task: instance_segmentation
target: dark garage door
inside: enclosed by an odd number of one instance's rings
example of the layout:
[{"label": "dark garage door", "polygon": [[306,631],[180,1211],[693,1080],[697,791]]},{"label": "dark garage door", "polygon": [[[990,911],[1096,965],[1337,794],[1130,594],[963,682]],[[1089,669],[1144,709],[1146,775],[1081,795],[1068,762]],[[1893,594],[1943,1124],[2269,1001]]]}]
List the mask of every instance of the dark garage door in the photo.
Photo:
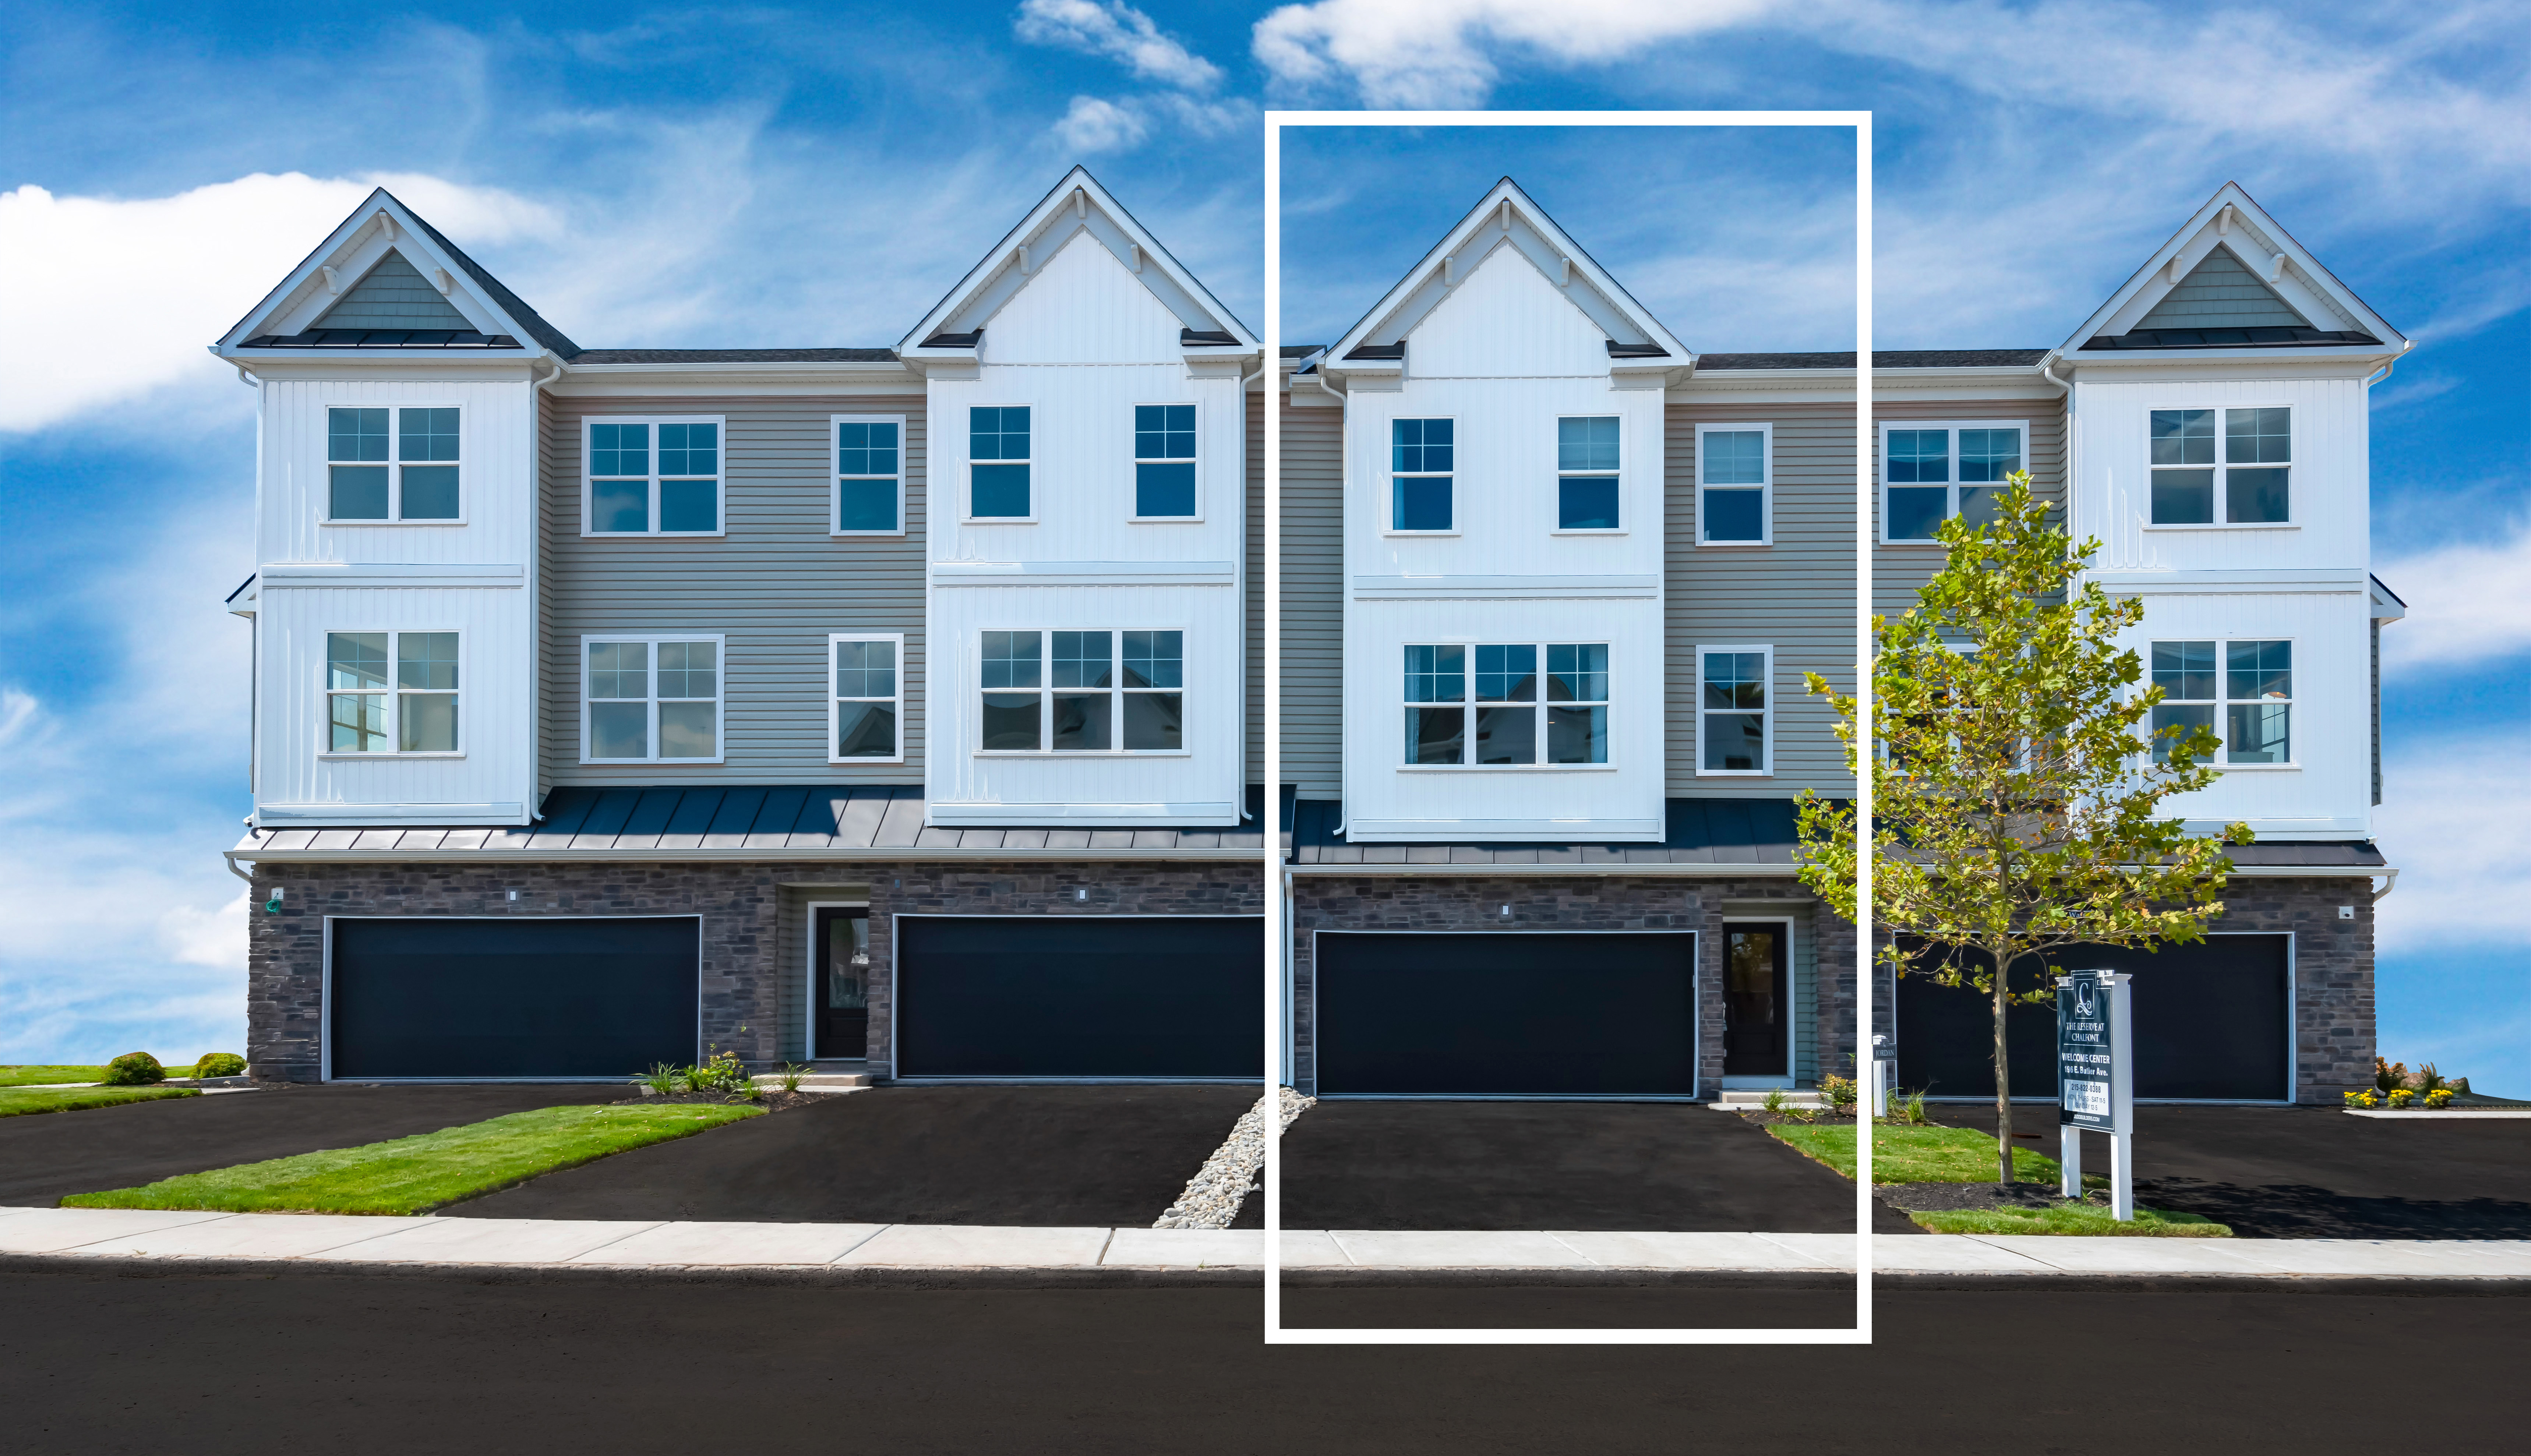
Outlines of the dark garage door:
[{"label": "dark garage door", "polygon": [[[2105,968],[2131,973],[2136,1095],[2145,1098],[2289,1100],[2290,999],[2287,935],[2217,934],[2196,945],[2168,946],[2157,953],[2136,949],[2093,948],[2063,952],[2052,958],[2060,969]],[[1968,987],[1944,988],[1914,975],[1900,979],[1896,1006],[1901,1087],[1928,1090],[1935,1096],[1993,1097],[1991,1012],[1988,999]],[[2057,1095],[2053,1004],[2015,1006],[2006,1017],[2013,1096],[2052,1100]],[[2014,989],[2036,986],[2040,972],[2027,960],[2015,972]]]},{"label": "dark garage door", "polygon": [[1265,1029],[1264,922],[1258,917],[900,917],[895,921],[895,1074],[900,1077],[1151,1078],[1263,1080]]},{"label": "dark garage door", "polygon": [[1321,931],[1313,937],[1318,1089],[1322,1094],[1480,1095],[1687,1094],[1695,1090],[1693,934],[1512,932],[1376,933]]},{"label": "dark garage door", "polygon": [[328,1006],[331,1075],[337,1079],[422,1077],[628,1077],[657,1062],[691,1063],[698,1058],[699,919],[680,917],[577,919],[349,919],[334,921]]}]

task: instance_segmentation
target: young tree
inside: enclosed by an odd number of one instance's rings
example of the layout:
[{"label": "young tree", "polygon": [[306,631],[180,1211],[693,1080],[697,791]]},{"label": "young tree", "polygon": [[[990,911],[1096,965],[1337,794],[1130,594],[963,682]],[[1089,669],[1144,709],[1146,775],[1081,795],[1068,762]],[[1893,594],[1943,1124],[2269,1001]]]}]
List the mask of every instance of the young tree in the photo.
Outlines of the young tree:
[{"label": "young tree", "polygon": [[[2197,941],[2217,915],[2230,863],[2222,846],[2250,842],[2248,826],[2235,822],[2218,839],[2193,837],[2161,811],[2165,799],[2211,785],[2217,735],[2202,722],[2143,731],[2164,690],[2133,691],[2144,675],[2137,654],[2115,639],[2142,619],[2142,603],[2079,580],[2099,542],[2074,547],[2019,471],[1991,501],[1987,525],[1946,519],[1938,531],[1946,561],[1900,617],[1876,617],[1871,722],[1816,673],[1806,677],[1810,693],[1830,698],[1850,771],[1868,746],[1878,746],[1873,817],[1862,852],[1874,854],[1873,905],[1858,906],[1858,839],[1855,807],[1806,794],[1799,812],[1803,881],[1852,924],[1884,927],[1892,937],[1881,954],[1896,975],[1923,975],[1945,986],[1971,985],[1992,1004],[1998,1182],[2012,1183],[2006,1013],[2010,1005],[2053,1000],[2050,954],[2080,944],[2126,946]],[[2037,989],[2013,990],[2009,971],[2031,957],[2041,961]]]}]

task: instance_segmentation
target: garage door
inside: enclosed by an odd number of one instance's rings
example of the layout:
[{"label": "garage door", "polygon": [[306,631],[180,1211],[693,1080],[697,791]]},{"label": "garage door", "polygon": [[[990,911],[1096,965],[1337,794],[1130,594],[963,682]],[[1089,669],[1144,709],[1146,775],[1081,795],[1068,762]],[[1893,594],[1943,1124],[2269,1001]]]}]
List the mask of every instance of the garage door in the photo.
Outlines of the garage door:
[{"label": "garage door", "polygon": [[[2130,973],[2137,1097],[2177,1099],[2290,1100],[2290,1031],[2289,935],[2217,934],[2196,945],[2168,946],[2157,954],[2138,949],[2089,948],[2063,952],[2053,959],[2060,968],[2106,968]],[[1988,999],[1967,987],[1945,988],[1913,975],[1899,981],[1896,1006],[1901,1087],[1929,1089],[1933,1096],[1993,1097],[1991,1012]],[[2006,1017],[2013,1096],[2053,1101],[2057,1094],[2053,1004],[2015,1006]],[[2039,972],[2027,961],[2014,977],[2014,989],[2037,986]]]},{"label": "garage door", "polygon": [[899,1077],[1264,1079],[1264,923],[1259,917],[908,917],[895,919],[894,1073]]},{"label": "garage door", "polygon": [[1384,933],[1321,931],[1313,939],[1318,1090],[1322,1095],[1680,1095],[1696,1091],[1694,937],[1691,933]]},{"label": "garage door", "polygon": [[425,1077],[627,1077],[656,1062],[690,1063],[698,1059],[700,921],[695,917],[576,919],[349,919],[333,921],[328,998],[330,1069],[335,1079]]}]

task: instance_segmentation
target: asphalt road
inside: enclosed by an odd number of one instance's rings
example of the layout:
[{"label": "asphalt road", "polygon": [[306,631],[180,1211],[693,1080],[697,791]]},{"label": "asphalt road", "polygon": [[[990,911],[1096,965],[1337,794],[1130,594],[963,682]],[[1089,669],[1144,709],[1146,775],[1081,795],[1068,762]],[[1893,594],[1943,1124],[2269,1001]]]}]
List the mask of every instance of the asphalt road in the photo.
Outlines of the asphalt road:
[{"label": "asphalt road", "polygon": [[[1851,1232],[1854,1226],[1853,1185],[1735,1115],[1679,1103],[1322,1100],[1288,1128],[1283,1141],[1282,1223],[1289,1228],[1503,1230],[1508,1229]],[[1876,1204],[1876,1231],[1896,1236],[1920,1233],[1902,1214]]]},{"label": "asphalt road", "polygon": [[[2531,1118],[2414,1123],[2356,1117],[2326,1107],[2147,1106],[2136,1108],[2135,1172],[2139,1201],[2151,1206],[2200,1214],[2227,1224],[2242,1237],[2406,1239],[2531,1239]],[[2053,1104],[2014,1107],[2016,1131],[2039,1135],[2020,1144],[2056,1155],[2058,1135]],[[1993,1105],[1930,1104],[1938,1121],[1993,1133]],[[2108,1171],[2108,1141],[2086,1136],[2086,1170]]]},{"label": "asphalt road", "polygon": [[[1731,1442],[1808,1452],[2422,1450],[2456,1453],[2519,1449],[2518,1351],[2531,1298],[2520,1290],[2060,1288],[1997,1284],[1884,1291],[1876,1348],[1262,1347],[1255,1289],[882,1290],[625,1281],[62,1271],[31,1272],[0,1269],[0,1397],[8,1449],[23,1456],[417,1446],[483,1452],[765,1450],[1286,1453],[1683,1452]],[[1377,1324],[1565,1323],[1841,1315],[1851,1296],[1830,1291],[1433,1288],[1293,1291],[1312,1318]]]}]

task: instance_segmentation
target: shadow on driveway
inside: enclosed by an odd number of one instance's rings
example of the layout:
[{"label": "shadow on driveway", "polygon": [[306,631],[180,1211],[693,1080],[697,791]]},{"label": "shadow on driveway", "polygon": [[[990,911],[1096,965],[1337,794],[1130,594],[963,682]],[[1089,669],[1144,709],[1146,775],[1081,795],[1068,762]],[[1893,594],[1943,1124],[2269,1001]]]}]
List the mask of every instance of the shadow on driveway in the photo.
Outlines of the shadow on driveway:
[{"label": "shadow on driveway", "polygon": [[[2410,1123],[2354,1117],[2329,1107],[2146,1106],[2136,1109],[2135,1174],[2139,1201],[2151,1206],[2212,1217],[2245,1237],[2386,1239],[2531,1239],[2531,1119]],[[2018,1103],[2014,1108],[2015,1131],[2040,1135],[2019,1145],[2057,1153],[2056,1107]],[[1938,1122],[1993,1132],[1991,1105],[1933,1104]],[[2107,1173],[2109,1148],[2105,1140],[2086,1136],[2085,1171]]]},{"label": "shadow on driveway", "polygon": [[0,1117],[0,1205],[51,1205],[62,1196],[131,1187],[177,1175],[422,1134],[538,1107],[615,1101],[627,1093],[622,1084],[376,1086],[332,1084],[154,1100],[76,1111]]},{"label": "shadow on driveway", "polygon": [[[1255,1087],[1215,1086],[884,1087],[827,1097],[806,1108],[752,1119],[557,1172],[440,1211],[449,1216],[1102,1226],[1149,1226],[1171,1203],[1260,1094]],[[1250,1198],[1237,1227],[1263,1227],[1258,1197]]]},{"label": "shadow on driveway", "polygon": [[[1668,1103],[1328,1100],[1301,1116],[1284,1135],[1282,1223],[1286,1228],[1848,1233],[1854,1229],[1854,1185],[1737,1117],[1697,1105]],[[1902,1214],[1875,1204],[1876,1233],[1918,1233]]]}]

